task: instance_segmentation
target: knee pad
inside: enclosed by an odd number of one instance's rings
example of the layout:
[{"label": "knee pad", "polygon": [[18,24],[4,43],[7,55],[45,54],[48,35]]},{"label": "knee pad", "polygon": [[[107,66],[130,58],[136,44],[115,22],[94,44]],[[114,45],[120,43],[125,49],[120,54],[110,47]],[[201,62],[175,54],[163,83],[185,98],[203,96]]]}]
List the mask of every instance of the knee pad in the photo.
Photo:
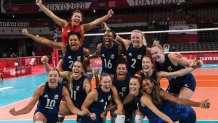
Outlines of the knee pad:
[{"label": "knee pad", "polygon": [[125,115],[117,115],[117,117],[115,119],[115,123],[125,123]]},{"label": "knee pad", "polygon": [[63,114],[58,114],[58,122],[56,123],[62,123],[64,121],[65,117],[65,115]]},{"label": "knee pad", "polygon": [[65,115],[58,114],[58,117],[61,118],[65,117]]},{"label": "knee pad", "polygon": [[136,115],[135,118],[134,123],[143,123],[143,116],[141,115]]},{"label": "knee pad", "polygon": [[36,121],[33,123],[43,123],[43,121]]}]

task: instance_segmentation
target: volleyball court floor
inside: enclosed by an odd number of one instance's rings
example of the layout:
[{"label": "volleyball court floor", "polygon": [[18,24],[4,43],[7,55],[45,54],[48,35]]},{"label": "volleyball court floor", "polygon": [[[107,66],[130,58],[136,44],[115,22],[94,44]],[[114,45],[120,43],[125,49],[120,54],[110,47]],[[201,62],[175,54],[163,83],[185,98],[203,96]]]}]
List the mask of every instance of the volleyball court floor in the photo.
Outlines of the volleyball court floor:
[{"label": "volleyball court floor", "polygon": [[[30,113],[18,116],[13,116],[9,114],[9,110],[14,107],[15,107],[17,111],[18,109],[22,108],[27,104],[35,89],[40,85],[47,80],[47,76],[44,72],[44,74],[39,74],[21,77],[5,80],[2,82],[0,82],[0,123],[31,123],[33,122],[32,118],[36,107],[34,107],[34,108]],[[198,123],[218,123],[218,65],[210,65],[209,68],[201,68],[197,70],[196,69],[193,73],[197,81],[197,87],[195,92],[192,98],[191,99],[195,101],[200,101],[205,99],[209,99],[211,103],[211,105],[210,109],[208,109],[194,108],[196,112],[197,116]],[[70,115],[72,116],[67,116],[64,122],[65,123],[76,123],[75,120],[75,115]],[[168,83],[166,79],[161,80],[161,87],[166,88]],[[107,118],[107,123],[110,123],[109,116]],[[148,123],[148,122],[145,118],[144,123]]]}]

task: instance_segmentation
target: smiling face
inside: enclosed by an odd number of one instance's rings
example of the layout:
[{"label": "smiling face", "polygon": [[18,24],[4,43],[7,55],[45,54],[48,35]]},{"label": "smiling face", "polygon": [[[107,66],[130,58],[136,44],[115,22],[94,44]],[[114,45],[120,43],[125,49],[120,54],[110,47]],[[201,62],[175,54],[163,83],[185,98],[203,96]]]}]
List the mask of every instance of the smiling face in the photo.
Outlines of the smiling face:
[{"label": "smiling face", "polygon": [[114,40],[113,33],[109,31],[106,31],[103,38],[104,40],[105,45],[107,46],[111,46]]},{"label": "smiling face", "polygon": [[49,87],[53,89],[55,89],[58,85],[59,78],[59,74],[57,70],[51,70],[50,72],[49,70],[48,77]]},{"label": "smiling face", "polygon": [[124,64],[118,64],[116,71],[117,76],[124,78],[125,78],[125,77],[127,73],[127,66]]},{"label": "smiling face", "polygon": [[145,56],[144,58],[143,56],[142,63],[142,68],[144,73],[148,73],[149,71],[153,69],[153,63],[152,63],[150,58]]},{"label": "smiling face", "polygon": [[70,35],[68,40],[69,42],[69,46],[71,47],[71,51],[72,49],[73,51],[77,49],[79,45],[79,39],[77,35]]},{"label": "smiling face", "polygon": [[160,62],[164,59],[164,55],[162,50],[156,46],[151,48],[151,53],[153,60],[157,61],[155,62]]},{"label": "smiling face", "polygon": [[102,76],[101,81],[100,80],[101,87],[104,93],[105,92],[109,92],[111,88],[112,84],[112,80],[110,76],[111,75],[105,75],[107,76]]},{"label": "smiling face", "polygon": [[143,38],[142,34],[138,32],[132,32],[131,35],[131,42],[134,48],[140,48],[142,46],[142,42]]},{"label": "smiling face", "polygon": [[72,74],[74,78],[80,78],[78,77],[82,76],[83,72],[84,74],[84,69],[82,63],[78,61],[75,61],[73,64],[72,70]]},{"label": "smiling face", "polygon": [[73,14],[71,18],[71,21],[72,25],[77,25],[81,24],[83,18],[82,17],[82,13],[78,11],[74,11],[76,12],[73,12]]},{"label": "smiling face", "polygon": [[142,82],[142,89],[144,93],[145,91],[145,93],[150,95],[152,92],[154,85],[155,84],[151,83],[152,82],[148,79],[144,79]]},{"label": "smiling face", "polygon": [[137,96],[139,94],[140,88],[140,81],[139,80],[135,78],[131,78],[129,82],[129,90],[132,95]]}]

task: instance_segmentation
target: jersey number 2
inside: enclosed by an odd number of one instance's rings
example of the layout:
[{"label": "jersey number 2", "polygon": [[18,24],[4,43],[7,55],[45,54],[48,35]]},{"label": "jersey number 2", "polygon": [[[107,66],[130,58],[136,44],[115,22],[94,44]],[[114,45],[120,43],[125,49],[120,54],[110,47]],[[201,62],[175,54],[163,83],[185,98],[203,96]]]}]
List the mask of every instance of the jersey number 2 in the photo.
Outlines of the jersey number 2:
[{"label": "jersey number 2", "polygon": [[132,59],[132,63],[131,68],[135,68],[136,60],[137,59]]}]

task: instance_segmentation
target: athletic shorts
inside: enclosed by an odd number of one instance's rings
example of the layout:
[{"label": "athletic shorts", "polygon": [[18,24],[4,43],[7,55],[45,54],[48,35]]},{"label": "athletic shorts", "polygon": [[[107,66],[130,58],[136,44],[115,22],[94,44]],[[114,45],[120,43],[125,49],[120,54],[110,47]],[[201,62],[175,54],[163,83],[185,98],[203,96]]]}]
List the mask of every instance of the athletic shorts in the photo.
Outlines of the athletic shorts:
[{"label": "athletic shorts", "polygon": [[194,93],[196,86],[196,81],[194,77],[189,78],[191,79],[184,80],[184,82],[178,82],[178,84],[175,82],[170,82],[168,88],[167,87],[167,92],[174,93],[175,94],[179,94],[182,87],[185,87],[191,89]]}]

